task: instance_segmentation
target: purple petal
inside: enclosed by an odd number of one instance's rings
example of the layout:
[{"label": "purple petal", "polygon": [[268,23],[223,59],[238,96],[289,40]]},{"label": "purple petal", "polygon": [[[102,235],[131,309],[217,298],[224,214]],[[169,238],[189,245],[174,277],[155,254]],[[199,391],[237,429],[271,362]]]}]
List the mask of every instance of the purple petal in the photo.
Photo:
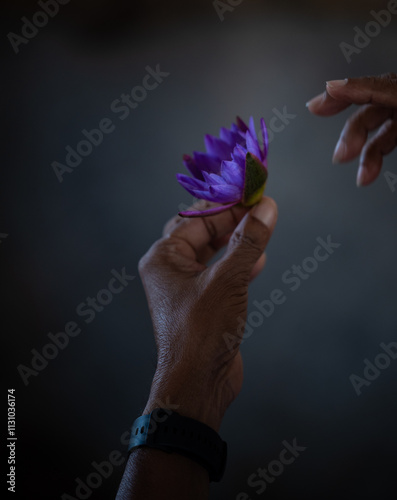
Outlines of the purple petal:
[{"label": "purple petal", "polygon": [[179,181],[182,187],[194,197],[197,198],[206,200],[212,202],[218,202],[217,197],[211,194],[208,189],[202,190],[195,188],[184,183]]},{"label": "purple petal", "polygon": [[208,185],[205,182],[195,178],[189,177],[183,174],[176,174],[177,179],[180,184],[184,187],[188,186],[189,187],[195,189],[208,189]]},{"label": "purple petal", "polygon": [[248,130],[248,126],[245,123],[241,118],[237,116],[236,121],[237,121],[237,125],[240,131],[244,132],[244,133]]},{"label": "purple petal", "polygon": [[251,115],[249,122],[249,131],[250,131],[253,138],[253,139],[257,141],[257,135],[256,133],[254,120],[252,116]]},{"label": "purple petal", "polygon": [[[181,183],[180,183],[183,188],[194,197],[197,198],[198,198],[197,193],[198,192],[200,191],[193,189],[195,188],[188,187],[188,186]],[[209,200],[207,201],[211,201],[213,200]]]},{"label": "purple petal", "polygon": [[233,203],[232,203],[215,207],[206,210],[200,211],[189,211],[179,212],[178,216],[179,215],[183,217],[198,217],[202,216],[213,215],[223,212],[236,205],[239,202],[235,202]]},{"label": "purple petal", "polygon": [[233,146],[231,146],[224,141],[208,134],[207,134],[204,141],[207,152],[212,156],[216,157],[220,159],[230,159],[232,150],[233,150]]},{"label": "purple petal", "polygon": [[263,155],[263,159],[264,161],[267,157],[268,150],[269,144],[268,134],[267,129],[265,122],[263,118],[261,118],[260,122],[262,135],[263,141],[263,146],[264,150]]},{"label": "purple petal", "polygon": [[212,174],[206,173],[208,172],[203,171],[203,175],[206,183],[209,185],[218,185],[225,184],[225,180],[220,176],[216,174],[210,173]]},{"label": "purple petal", "polygon": [[218,173],[219,175],[221,165],[221,161],[219,159],[209,155],[205,153],[197,152],[193,153],[194,160],[196,164],[200,170],[213,173]]},{"label": "purple petal", "polygon": [[194,196],[199,199],[204,199],[204,200],[217,203],[218,202],[218,198],[217,196],[212,194],[209,190],[199,191],[201,190],[194,190]]},{"label": "purple petal", "polygon": [[234,149],[232,154],[232,158],[244,171],[245,167],[245,157],[246,159],[247,150],[238,144]]},{"label": "purple petal", "polygon": [[227,143],[231,146],[234,146],[234,142],[233,137],[231,130],[225,129],[227,128],[222,127],[220,130],[220,139]]},{"label": "purple petal", "polygon": [[220,203],[224,203],[237,202],[241,200],[242,196],[242,190],[238,186],[226,185],[218,185],[209,187],[209,192],[214,196],[214,200]]},{"label": "purple petal", "polygon": [[241,118],[237,117],[236,123],[232,124],[230,128],[221,128],[219,138],[208,134],[204,137],[207,153],[194,152],[192,156],[184,155],[183,160],[192,177],[188,177],[182,174],[177,175],[179,183],[193,196],[214,202],[218,202],[226,205],[202,211],[191,211],[181,212],[181,215],[195,217],[209,215],[221,212],[242,201],[245,193],[246,163],[248,153],[266,168],[266,159],[268,151],[268,137],[265,122],[261,119],[260,124],[263,141],[263,149],[259,143],[253,117],[250,117],[248,126]]},{"label": "purple petal", "polygon": [[220,138],[224,141],[228,143],[231,148],[234,148],[236,144],[244,143],[245,139],[244,138],[238,130],[229,130],[225,128],[221,128],[220,133]]},{"label": "purple petal", "polygon": [[241,168],[239,164],[233,161],[223,161],[222,163],[221,174],[227,183],[243,188],[244,186],[244,181],[243,168]]},{"label": "purple petal", "polygon": [[255,155],[256,157],[261,158],[262,154],[259,147],[258,143],[256,139],[256,135],[253,137],[250,131],[246,131],[246,138],[247,150]]},{"label": "purple petal", "polygon": [[183,156],[183,162],[188,171],[196,178],[202,180],[203,180],[203,177],[201,171],[196,164],[196,163],[192,157],[186,154],[184,155]]}]

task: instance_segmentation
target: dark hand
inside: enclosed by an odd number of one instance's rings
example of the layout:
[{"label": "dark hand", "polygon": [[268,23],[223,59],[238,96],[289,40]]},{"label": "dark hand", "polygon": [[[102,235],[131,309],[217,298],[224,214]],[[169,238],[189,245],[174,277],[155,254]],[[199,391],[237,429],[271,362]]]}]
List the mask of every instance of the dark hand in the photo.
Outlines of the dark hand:
[{"label": "dark hand", "polygon": [[[163,238],[156,242],[141,260],[139,270],[145,289],[153,322],[158,354],[158,364],[145,414],[156,407],[156,400],[169,398],[172,403],[180,405],[178,412],[201,421],[218,431],[224,412],[240,391],[242,383],[242,362],[237,338],[235,348],[230,351],[224,338],[225,331],[236,336],[240,317],[246,319],[249,281],[260,272],[265,263],[264,251],[273,231],[277,217],[277,206],[271,198],[264,197],[261,202],[248,212],[245,208],[235,207],[218,215],[205,218],[184,219],[178,216],[169,221],[164,230]],[[207,268],[208,262],[226,243],[228,247],[225,256]]]},{"label": "dark hand", "polygon": [[[362,105],[347,121],[336,147],[333,158],[333,162],[347,162],[360,155],[360,161],[357,179],[357,185],[362,186],[372,183],[379,174],[382,166],[383,156],[389,154],[397,145],[397,74],[392,73],[375,77],[352,78],[327,82],[326,91],[314,98],[307,105],[310,112],[322,116],[331,116],[345,109],[352,104]],[[368,133],[379,128],[377,134],[368,140]]]}]

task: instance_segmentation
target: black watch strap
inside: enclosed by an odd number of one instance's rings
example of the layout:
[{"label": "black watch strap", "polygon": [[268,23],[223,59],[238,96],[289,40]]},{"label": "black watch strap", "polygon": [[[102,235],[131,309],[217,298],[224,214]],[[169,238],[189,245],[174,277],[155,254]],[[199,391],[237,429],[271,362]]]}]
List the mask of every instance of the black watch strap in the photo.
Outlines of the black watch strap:
[{"label": "black watch strap", "polygon": [[150,414],[144,415],[136,419],[132,426],[131,435],[128,451],[131,452],[135,447],[146,446],[169,452],[176,452],[194,460],[207,469],[209,473],[210,481],[220,481],[225,469],[227,454],[227,445],[214,430],[205,424],[193,419],[182,416],[177,413],[167,409],[156,408]]}]

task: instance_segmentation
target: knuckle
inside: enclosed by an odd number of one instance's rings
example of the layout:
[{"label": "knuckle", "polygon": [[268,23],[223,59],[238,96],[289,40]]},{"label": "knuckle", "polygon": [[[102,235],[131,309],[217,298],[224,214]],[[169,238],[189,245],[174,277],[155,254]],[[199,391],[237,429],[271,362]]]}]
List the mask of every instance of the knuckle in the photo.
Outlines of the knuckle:
[{"label": "knuckle", "polygon": [[182,217],[178,215],[176,215],[167,221],[163,228],[162,235],[164,237],[165,237],[174,231],[185,219]]},{"label": "knuckle", "polygon": [[152,268],[155,262],[157,254],[161,253],[161,248],[164,244],[164,239],[160,239],[153,244],[150,248],[140,259],[138,263],[138,271],[140,275],[145,274]]},{"label": "knuckle", "polygon": [[246,252],[257,254],[261,254],[263,251],[263,247],[268,237],[269,233],[269,230],[265,225],[260,233],[255,235],[255,238],[251,237],[251,236],[240,231],[234,231],[232,238],[232,245],[236,247],[241,247],[245,253]]}]

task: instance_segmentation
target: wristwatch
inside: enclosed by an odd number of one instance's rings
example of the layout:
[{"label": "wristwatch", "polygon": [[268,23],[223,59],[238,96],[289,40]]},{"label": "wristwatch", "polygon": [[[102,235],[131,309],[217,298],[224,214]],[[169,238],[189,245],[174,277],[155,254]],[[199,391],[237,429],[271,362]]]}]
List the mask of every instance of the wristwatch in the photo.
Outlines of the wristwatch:
[{"label": "wristwatch", "polygon": [[161,450],[169,453],[176,452],[195,461],[207,469],[211,481],[217,482],[221,480],[225,469],[227,456],[227,445],[214,430],[205,424],[191,418],[185,417],[168,409],[156,408],[150,413],[137,418],[133,423],[128,451],[130,452],[136,448],[145,446]]}]

